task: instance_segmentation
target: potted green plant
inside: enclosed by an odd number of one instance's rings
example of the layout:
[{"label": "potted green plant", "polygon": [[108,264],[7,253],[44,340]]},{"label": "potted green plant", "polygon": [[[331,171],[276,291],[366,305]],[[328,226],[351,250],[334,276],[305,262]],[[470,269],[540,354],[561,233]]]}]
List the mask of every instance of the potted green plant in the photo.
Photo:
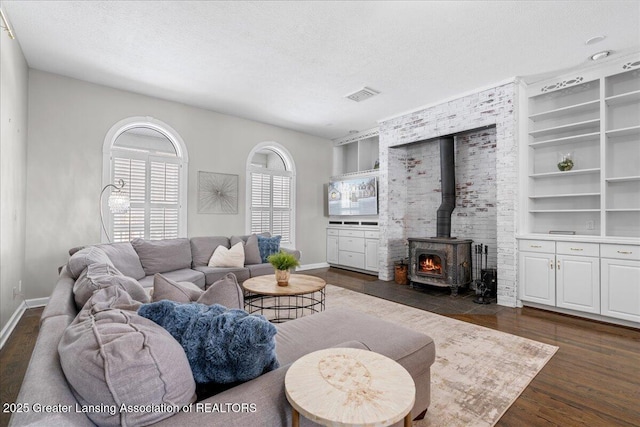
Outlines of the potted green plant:
[{"label": "potted green plant", "polygon": [[300,265],[298,259],[292,254],[280,250],[280,252],[271,255],[267,257],[267,261],[274,267],[276,279],[278,286],[287,286],[290,276],[290,269]]}]

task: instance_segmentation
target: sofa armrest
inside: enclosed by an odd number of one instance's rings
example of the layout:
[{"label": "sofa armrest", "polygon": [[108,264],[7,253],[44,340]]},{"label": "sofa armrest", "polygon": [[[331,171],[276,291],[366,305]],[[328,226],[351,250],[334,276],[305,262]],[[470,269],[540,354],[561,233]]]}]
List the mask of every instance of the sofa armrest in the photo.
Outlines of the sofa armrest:
[{"label": "sofa armrest", "polygon": [[284,252],[289,253],[295,256],[297,260],[300,260],[301,254],[300,250],[281,247],[280,249]]}]

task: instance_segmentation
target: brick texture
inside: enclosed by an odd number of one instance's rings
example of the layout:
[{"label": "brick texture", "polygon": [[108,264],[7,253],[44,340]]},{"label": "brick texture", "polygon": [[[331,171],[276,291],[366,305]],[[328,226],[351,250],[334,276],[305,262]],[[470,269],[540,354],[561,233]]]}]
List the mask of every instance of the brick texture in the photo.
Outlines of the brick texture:
[{"label": "brick texture", "polygon": [[517,301],[516,280],[516,240],[518,177],[517,125],[515,108],[517,89],[514,82],[483,91],[439,105],[385,121],[380,123],[380,179],[379,218],[381,234],[380,251],[381,262],[380,279],[393,280],[393,262],[408,256],[407,237],[431,237],[436,235],[436,212],[441,202],[439,145],[432,139],[446,135],[455,135],[456,179],[456,206],[452,218],[452,237],[473,239],[475,245],[481,243],[489,246],[488,267],[498,269],[498,304],[515,307]]}]

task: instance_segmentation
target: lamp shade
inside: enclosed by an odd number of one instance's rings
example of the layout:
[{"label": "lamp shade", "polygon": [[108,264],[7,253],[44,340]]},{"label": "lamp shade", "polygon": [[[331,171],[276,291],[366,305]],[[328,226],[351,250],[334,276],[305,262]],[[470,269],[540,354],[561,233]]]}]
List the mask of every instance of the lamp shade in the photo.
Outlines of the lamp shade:
[{"label": "lamp shade", "polygon": [[129,209],[130,205],[129,197],[123,192],[116,191],[111,193],[108,199],[108,205],[111,213],[121,213],[125,212]]}]

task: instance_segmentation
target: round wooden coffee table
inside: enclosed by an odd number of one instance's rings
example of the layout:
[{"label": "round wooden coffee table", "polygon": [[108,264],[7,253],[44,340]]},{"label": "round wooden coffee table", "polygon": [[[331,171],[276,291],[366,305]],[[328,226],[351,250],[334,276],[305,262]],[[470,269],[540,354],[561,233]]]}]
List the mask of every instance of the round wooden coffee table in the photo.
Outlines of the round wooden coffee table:
[{"label": "round wooden coffee table", "polygon": [[278,286],[275,275],[269,275],[259,276],[245,280],[242,286],[248,293],[245,299],[245,310],[250,313],[262,314],[272,322],[279,323],[313,313],[323,311],[325,307],[325,281],[318,277],[300,274],[291,274],[288,286]]},{"label": "round wooden coffee table", "polygon": [[300,414],[317,423],[328,426],[388,426],[404,418],[404,426],[411,426],[411,411],[415,402],[415,385],[411,376],[400,364],[385,356],[366,350],[350,348],[331,348],[314,352],[304,356],[292,364],[285,376],[285,388],[286,396],[293,408],[292,426],[298,427]]}]

